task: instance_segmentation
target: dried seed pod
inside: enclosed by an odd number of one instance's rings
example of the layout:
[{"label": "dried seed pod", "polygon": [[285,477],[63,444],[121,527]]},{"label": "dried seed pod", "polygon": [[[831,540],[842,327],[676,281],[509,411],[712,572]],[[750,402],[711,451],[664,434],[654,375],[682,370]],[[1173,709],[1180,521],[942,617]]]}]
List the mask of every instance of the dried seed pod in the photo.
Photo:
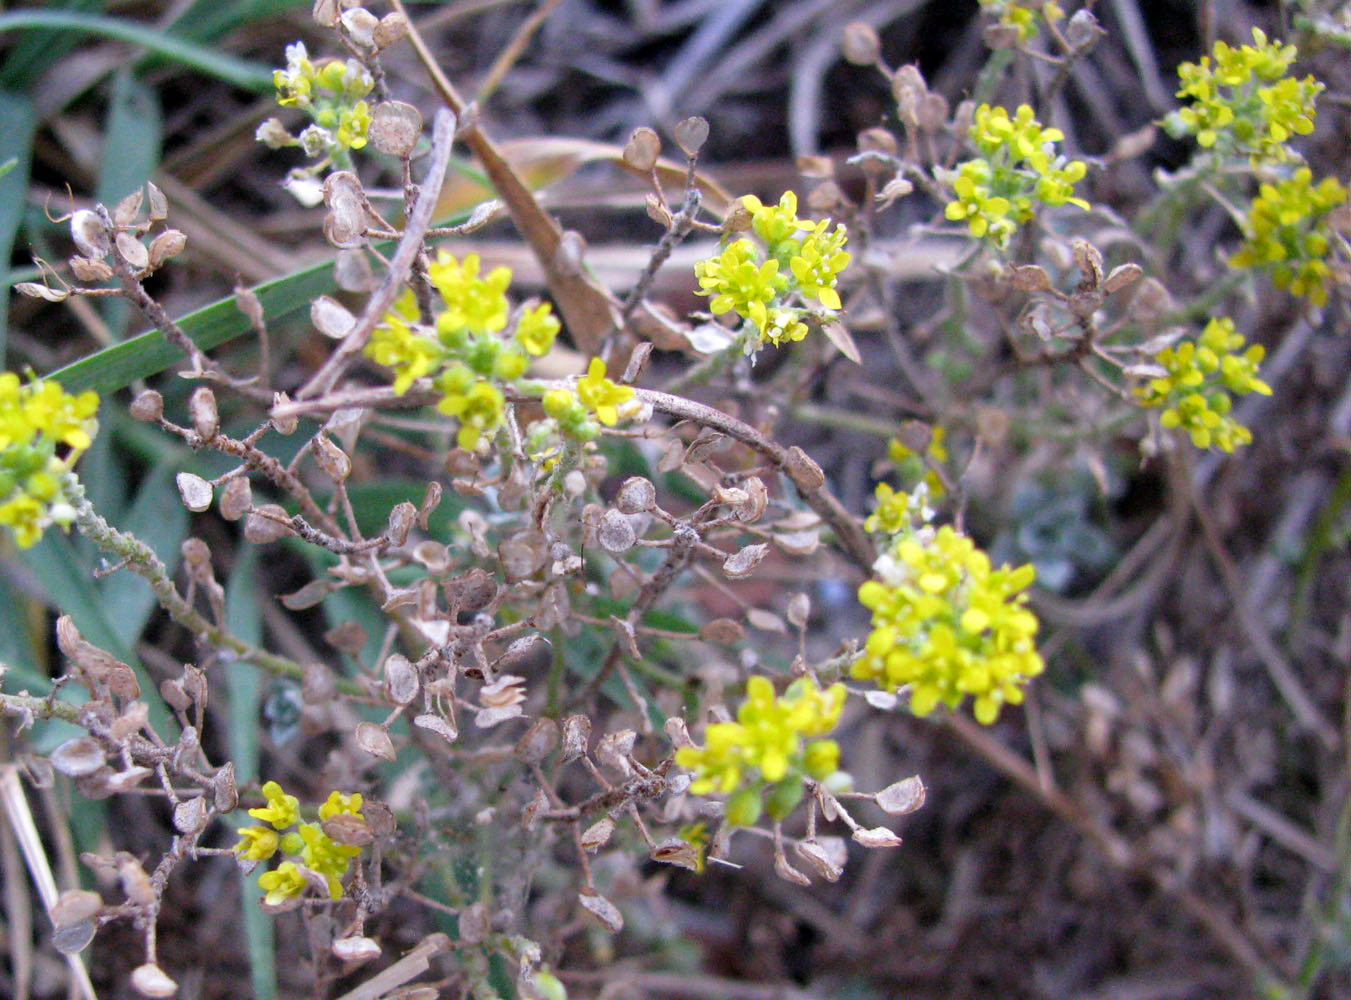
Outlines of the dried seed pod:
[{"label": "dried seed pod", "polygon": [[397,756],[395,749],[387,731],[381,726],[368,722],[362,722],[357,725],[355,732],[355,741],[357,746],[364,751],[372,755],[391,762],[395,761]]},{"label": "dried seed pod", "polygon": [[155,903],[156,897],[153,883],[139,861],[134,856],[120,851],[117,857],[117,870],[120,886],[128,902],[141,907],[148,907]]},{"label": "dried seed pod", "polygon": [[560,736],[558,723],[550,717],[537,718],[517,742],[514,753],[518,758],[528,764],[539,763],[558,745]]},{"label": "dried seed pod", "polygon": [[924,803],[926,796],[926,790],[922,780],[916,775],[891,784],[876,794],[875,800],[879,808],[891,815],[906,815],[919,809]]},{"label": "dried seed pod", "polygon": [[338,0],[315,0],[312,9],[312,19],[322,27],[331,28],[337,25],[341,10]]},{"label": "dried seed pod", "polygon": [[644,513],[653,509],[656,505],[656,491],[651,481],[643,477],[634,476],[628,479],[622,484],[616,498],[616,506],[619,512],[626,515]]},{"label": "dried seed pod", "polygon": [[152,389],[147,389],[131,400],[131,419],[149,423],[162,417],[165,412],[165,399]]},{"label": "dried seed pod", "polygon": [[693,116],[683,120],[676,125],[673,133],[675,140],[687,157],[693,158],[697,155],[707,141],[710,129],[708,121],[700,116]]},{"label": "dried seed pod", "polygon": [[58,745],[49,755],[50,762],[57,771],[71,778],[77,778],[93,774],[106,764],[106,756],[102,747],[94,737],[74,737]]},{"label": "dried seed pod", "polygon": [[114,243],[121,258],[130,266],[139,272],[148,268],[150,259],[147,248],[136,236],[129,232],[117,232],[114,237]]},{"label": "dried seed pod", "polygon": [[413,724],[436,734],[449,743],[454,743],[458,737],[458,729],[449,721],[438,715],[430,714],[417,715],[413,720]]},{"label": "dried seed pod", "polygon": [[74,255],[68,260],[73,272],[80,281],[87,284],[95,284],[103,282],[112,277],[114,273],[113,269],[105,261],[93,259],[77,255]]},{"label": "dried seed pod", "polygon": [[320,826],[324,833],[337,843],[349,846],[366,846],[373,842],[374,836],[368,823],[363,817],[351,814],[341,813],[322,820]]},{"label": "dried seed pod", "polygon": [[568,717],[564,722],[562,727],[560,763],[568,763],[581,757],[586,752],[591,730],[591,720],[585,715],[574,715]]},{"label": "dried seed pod", "polygon": [[416,106],[400,101],[385,101],[377,105],[372,113],[372,118],[368,131],[371,142],[381,153],[401,158],[409,157],[415,148],[423,127],[422,117]]},{"label": "dried seed pod", "polygon": [[381,949],[378,943],[369,937],[356,936],[335,939],[331,946],[331,953],[341,961],[354,965],[365,963],[379,957],[381,953]]},{"label": "dried seed pod", "polygon": [[499,674],[539,674],[548,669],[552,658],[552,645],[544,636],[533,634],[513,640],[502,654],[493,664],[493,672]]},{"label": "dried seed pod", "polygon": [[17,292],[28,297],[39,298],[52,303],[61,303],[70,297],[71,293],[65,289],[53,289],[44,284],[35,282],[19,282],[14,287]]},{"label": "dried seed pod", "polygon": [[602,548],[614,553],[625,552],[637,543],[637,533],[629,516],[616,509],[611,508],[606,510],[600,519],[597,529],[597,539]]},{"label": "dried seed pod", "polygon": [[1104,293],[1110,295],[1128,287],[1140,279],[1143,274],[1143,270],[1139,265],[1132,263],[1126,263],[1113,268],[1104,279],[1102,289]]},{"label": "dried seed pod", "polygon": [[768,543],[757,543],[747,546],[726,558],[723,564],[723,572],[729,579],[741,579],[749,576],[762,560],[769,549]]},{"label": "dried seed pod", "polygon": [[212,782],[213,806],[218,813],[227,813],[233,811],[238,806],[238,793],[233,762],[227,762],[214,776]]},{"label": "dried seed pod", "polygon": [[605,735],[596,747],[595,755],[600,764],[626,777],[632,773],[632,766],[628,759],[632,752],[636,741],[636,733],[629,728]]},{"label": "dried seed pod", "polygon": [[861,22],[852,22],[845,26],[841,42],[841,50],[846,60],[854,65],[867,66],[875,64],[880,57],[881,42],[876,29],[871,25]]},{"label": "dried seed pod", "polygon": [[356,317],[336,300],[326,295],[320,295],[311,303],[310,314],[311,322],[317,331],[330,339],[341,340],[352,330],[356,323]]},{"label": "dried seed pod", "polygon": [[355,656],[359,655],[367,642],[368,636],[367,630],[359,623],[355,621],[345,621],[326,631],[323,635],[324,640],[329,644],[340,651]]},{"label": "dried seed pod", "polygon": [[104,905],[102,898],[98,893],[86,890],[68,890],[62,892],[50,909],[49,914],[54,926],[59,929],[88,920],[98,914]]},{"label": "dried seed pod", "polygon": [[547,540],[542,532],[534,528],[515,533],[502,541],[498,547],[498,556],[509,583],[534,576],[544,565],[548,557],[548,549]]},{"label": "dried seed pod", "polygon": [[704,641],[727,645],[738,643],[745,638],[745,628],[738,622],[729,618],[719,618],[710,621],[700,628],[699,638]]},{"label": "dried seed pod", "polygon": [[138,188],[118,202],[112,213],[112,219],[115,226],[120,227],[129,227],[134,224],[143,202],[144,194],[142,188]]},{"label": "dried seed pod", "polygon": [[344,11],[340,14],[339,21],[352,41],[358,45],[367,48],[374,48],[374,31],[379,22],[378,18],[369,11],[362,7],[354,7]]},{"label": "dried seed pod", "polygon": [[857,829],[853,831],[853,839],[864,846],[869,848],[896,847],[901,845],[902,839],[892,831],[884,827],[877,827],[869,829]]},{"label": "dried seed pod", "polygon": [[387,534],[395,546],[401,546],[406,543],[410,532],[418,517],[418,510],[411,502],[403,501],[396,505],[390,512],[387,530]]},{"label": "dried seed pod", "polygon": [[156,236],[151,242],[148,253],[150,268],[158,268],[165,262],[181,253],[186,245],[186,235],[180,231],[175,229],[167,229]]},{"label": "dried seed pod", "polygon": [[209,817],[209,808],[205,799],[200,797],[180,801],[173,809],[173,825],[180,833],[191,836],[197,834],[204,828]]},{"label": "dried seed pod", "polygon": [[267,544],[288,536],[294,533],[290,523],[290,515],[278,504],[265,504],[248,515],[245,521],[245,538],[250,542],[256,544]]},{"label": "dried seed pod", "polygon": [[382,50],[398,42],[407,35],[409,26],[407,18],[399,12],[392,12],[381,18],[373,33],[374,44],[378,50]]},{"label": "dried seed pod", "polygon": [[1099,40],[1107,34],[1091,11],[1087,9],[1079,9],[1069,20],[1065,29],[1065,37],[1076,54],[1081,54],[1097,44]]},{"label": "dried seed pod", "polygon": [[[899,152],[899,145],[895,136],[887,129],[876,127],[866,129],[858,134],[857,141],[859,151],[865,153],[877,153],[887,157],[896,157]],[[864,160],[862,165],[865,170],[881,171],[890,170],[887,166],[874,160]]]},{"label": "dried seed pod", "polygon": [[236,521],[245,516],[252,507],[252,496],[250,480],[245,476],[237,476],[227,482],[220,496],[219,507],[221,516],[230,521]]},{"label": "dried seed pod", "polygon": [[175,480],[182,501],[185,507],[194,512],[202,512],[208,509],[212,503],[214,491],[211,483],[201,477],[189,472],[181,472],[176,475]]},{"label": "dried seed pod", "polygon": [[421,684],[417,669],[406,657],[398,653],[392,653],[384,662],[384,684],[387,695],[395,704],[406,705],[412,702],[419,692]]},{"label": "dried seed pod", "polygon": [[190,395],[188,407],[193,426],[204,442],[208,442],[216,436],[219,431],[219,415],[214,394],[209,387],[201,386]]},{"label": "dried seed pod", "polygon": [[147,181],[146,187],[148,206],[148,219],[153,222],[163,221],[168,215],[168,204],[167,199],[162,190],[152,182]]},{"label": "dried seed pod", "polygon": [[1018,290],[1024,292],[1046,291],[1052,288],[1051,278],[1045,269],[1037,265],[1022,265],[1011,267],[1012,285]]},{"label": "dried seed pod", "polygon": [[655,130],[641,125],[632,132],[623,150],[623,160],[630,168],[646,173],[654,169],[661,153],[661,141]]},{"label": "dried seed pod", "polygon": [[137,967],[131,974],[131,984],[142,995],[152,998],[171,998],[177,993],[178,985],[155,963],[148,963]]},{"label": "dried seed pod", "polygon": [[579,839],[580,846],[588,853],[594,854],[610,840],[615,827],[614,820],[606,815],[594,823],[581,833]]},{"label": "dried seed pod", "polygon": [[584,887],[579,895],[579,901],[582,907],[604,928],[612,933],[618,933],[623,929],[624,921],[621,913],[617,907],[607,899],[599,894],[593,888]]},{"label": "dried seed pod", "polygon": [[90,210],[79,210],[72,214],[70,222],[72,238],[81,255],[94,260],[101,260],[111,252],[111,235],[98,213]]},{"label": "dried seed pod", "polygon": [[791,598],[786,610],[786,617],[790,624],[799,629],[803,629],[807,626],[810,613],[810,598],[804,593],[798,593]]},{"label": "dried seed pod", "polygon": [[[351,458],[324,434],[320,433],[315,436],[313,452],[317,463],[324,473],[336,483],[345,482],[352,470]],[[406,505],[411,508],[411,504]]]},{"label": "dried seed pod", "polygon": [[478,611],[488,606],[497,597],[498,587],[492,575],[479,566],[446,582],[447,597],[453,601],[458,597],[458,605],[461,611]]},{"label": "dried seed pod", "polygon": [[301,687],[302,700],[308,704],[324,704],[331,700],[336,693],[336,680],[332,671],[323,663],[311,662],[306,664]]}]

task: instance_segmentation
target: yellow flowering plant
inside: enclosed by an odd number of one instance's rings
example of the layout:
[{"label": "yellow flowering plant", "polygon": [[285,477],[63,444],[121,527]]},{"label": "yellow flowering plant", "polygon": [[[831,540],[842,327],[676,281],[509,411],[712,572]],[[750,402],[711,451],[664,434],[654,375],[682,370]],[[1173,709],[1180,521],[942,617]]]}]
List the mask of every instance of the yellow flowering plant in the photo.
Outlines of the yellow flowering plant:
[{"label": "yellow flowering plant", "polygon": [[298,799],[284,791],[279,783],[270,780],[261,787],[267,805],[248,810],[248,815],[267,824],[237,828],[239,839],[233,849],[243,863],[265,862],[280,854],[285,858],[277,867],[259,875],[259,886],[265,893],[265,904],[275,907],[301,896],[310,884],[306,872],[313,873],[325,887],[329,900],[340,900],[344,894],[343,880],[361,849],[358,843],[339,842],[326,831],[324,824],[336,817],[349,817],[357,822],[347,826],[347,840],[363,839],[358,833],[364,827],[363,796],[359,793],[332,792],[318,810],[319,823],[302,822]]}]

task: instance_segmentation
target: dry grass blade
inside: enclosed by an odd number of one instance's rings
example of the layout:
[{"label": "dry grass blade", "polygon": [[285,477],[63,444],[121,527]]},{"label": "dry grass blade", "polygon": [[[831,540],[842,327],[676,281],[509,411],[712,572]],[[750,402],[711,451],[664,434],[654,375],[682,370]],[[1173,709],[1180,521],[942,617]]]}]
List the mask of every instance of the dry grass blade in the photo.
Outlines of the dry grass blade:
[{"label": "dry grass blade", "polygon": [[[49,909],[55,904],[58,894],[55,879],[21,785],[16,765],[0,765],[0,803],[21,850],[30,873],[44,906]],[[65,955],[80,996],[89,1000],[98,1000],[80,955]]]}]

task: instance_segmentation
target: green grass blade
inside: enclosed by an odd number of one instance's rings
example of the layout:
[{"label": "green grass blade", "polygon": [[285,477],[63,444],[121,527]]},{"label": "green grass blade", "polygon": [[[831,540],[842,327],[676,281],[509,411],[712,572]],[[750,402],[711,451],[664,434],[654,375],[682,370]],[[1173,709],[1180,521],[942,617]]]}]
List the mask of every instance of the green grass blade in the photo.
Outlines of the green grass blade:
[{"label": "green grass blade", "polygon": [[98,15],[58,10],[30,10],[24,9],[0,14],[0,36],[13,31],[55,28],[102,36],[128,42],[243,89],[261,93],[271,92],[274,88],[271,69],[134,23]]},{"label": "green grass blade", "polygon": [[242,27],[259,21],[276,19],[294,10],[311,7],[311,0],[247,0],[225,4],[217,0],[195,0],[173,24],[175,34],[200,43],[212,42]]},{"label": "green grass blade", "polygon": [[[258,779],[259,751],[259,706],[263,692],[263,679],[258,669],[248,662],[227,662],[227,685],[229,693],[228,736],[237,782],[241,785]],[[246,942],[250,960],[252,995],[259,1000],[277,1000],[277,982],[272,918],[257,906],[257,877],[240,872],[240,884]],[[241,550],[226,585],[227,624],[233,633],[251,644],[260,645],[262,638],[261,617],[257,601],[256,578],[257,549],[250,546]]]},{"label": "green grass blade", "polygon": [[[31,99],[0,89],[0,160],[13,161],[14,167],[0,177],[0,259],[8,270],[15,241],[23,216],[29,180],[32,140],[38,122]],[[8,325],[9,291],[6,286],[0,295],[0,369],[4,366]]]},{"label": "green grass blade", "polygon": [[[78,38],[68,31],[56,30],[40,30],[28,32],[9,48],[0,67],[0,88],[24,90],[32,86],[43,73],[62,59],[78,43]],[[46,6],[67,11],[101,11],[107,0],[57,0]]]},{"label": "green grass blade", "polygon": [[[184,355],[157,331],[151,331],[90,355],[50,374],[70,393],[90,389],[107,394],[183,362]],[[334,289],[332,262],[326,262],[254,288],[268,320],[274,321],[308,305],[312,299]],[[189,314],[178,321],[181,328],[202,350],[209,350],[254,331],[231,295]]]}]

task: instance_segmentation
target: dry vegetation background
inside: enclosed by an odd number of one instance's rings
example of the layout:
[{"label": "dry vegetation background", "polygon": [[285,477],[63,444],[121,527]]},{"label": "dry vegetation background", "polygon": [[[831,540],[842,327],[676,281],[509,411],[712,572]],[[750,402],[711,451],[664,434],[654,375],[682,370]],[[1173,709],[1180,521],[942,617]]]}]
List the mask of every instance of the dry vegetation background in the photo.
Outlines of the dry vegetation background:
[{"label": "dry vegetation background", "polygon": [[[1351,664],[1347,502],[1351,497],[1351,342],[1344,300],[1314,316],[1266,285],[1250,306],[1249,339],[1267,345],[1273,397],[1244,405],[1256,442],[1232,457],[1197,453],[1182,473],[1138,462],[1131,439],[1033,442],[1015,468],[975,467],[971,525],[982,542],[1016,560],[1053,551],[1071,578],[1063,593],[1037,596],[1048,667],[1023,710],[1008,710],[994,729],[879,712],[850,729],[844,755],[860,775],[923,775],[928,804],[903,824],[904,847],[857,856],[838,884],[802,890],[774,878],[767,859],[698,876],[640,867],[637,877],[662,883],[611,946],[609,962],[568,981],[572,995],[617,997],[1178,1000],[1255,995],[1264,980],[1304,984],[1278,996],[1351,997],[1351,791],[1348,668]],[[713,128],[701,165],[732,194],[806,190],[796,157],[832,155],[846,190],[861,191],[861,173],[843,165],[860,130],[895,120],[885,80],[840,58],[841,28],[854,19],[876,25],[890,66],[917,61],[933,89],[958,102],[986,57],[977,4],[950,0],[564,0],[553,8],[481,109],[495,137],[577,137],[620,144],[636,125],[668,131],[684,115],[705,115]],[[277,184],[295,157],[262,149],[252,133],[274,104],[169,66],[140,72],[161,105],[162,152],[154,177],[169,197],[190,249],[155,289],[175,316],[227,293],[231,280],[263,281],[325,256],[320,210],[301,210]],[[1053,118],[1072,148],[1097,158],[1091,197],[1125,213],[1146,193],[1150,169],[1180,165],[1187,151],[1161,134],[1144,157],[1109,163],[1115,144],[1174,108],[1175,67],[1219,38],[1246,39],[1253,24],[1295,41],[1276,3],[1104,0],[1093,7],[1108,35],[1073,72]],[[848,508],[866,511],[886,438],[859,429],[859,418],[912,416],[879,321],[860,315],[854,330],[866,364],[835,363],[789,432],[819,461]],[[97,189],[113,94],[109,74],[129,56],[122,42],[83,39],[33,85],[45,121],[37,136],[28,208]],[[163,964],[183,971],[184,996],[227,998],[250,995],[232,864],[216,858],[172,882],[160,939]],[[643,214],[641,189],[605,166],[582,168],[553,187],[547,202],[566,226],[584,233],[601,279],[618,291],[641,270],[656,232]],[[473,93],[537,5],[461,0],[412,8],[446,73]],[[108,317],[11,303],[8,363],[47,371],[96,345]],[[927,246],[902,240],[914,218],[903,206],[881,220],[876,247],[903,247],[889,262],[898,290],[889,303],[905,336],[925,345],[942,300]],[[1346,177],[1351,61],[1346,48],[1327,42],[1302,48],[1301,68],[1325,80],[1318,131],[1304,148],[1319,171]],[[11,920],[27,879],[9,844],[2,857],[7,903],[0,994],[12,995],[16,961],[35,962],[34,997],[63,996],[63,965],[42,943],[43,920],[21,941]],[[825,653],[868,627],[849,579],[825,562],[813,570],[814,641]],[[280,65],[284,45],[298,38],[327,53],[303,3],[233,30],[221,46],[261,64]],[[166,814],[153,801],[119,801],[106,834],[132,853],[149,852],[170,835]],[[1175,274],[1215,272],[1215,242],[1233,234],[1222,212],[1185,219]],[[128,932],[111,930],[88,953],[99,996],[127,996]],[[298,738],[266,749],[270,772],[299,783],[324,761],[325,748]],[[467,242],[532,282],[529,252],[504,223]],[[429,109],[436,103],[406,47],[385,57],[395,95]],[[689,266],[698,251],[682,249],[654,293],[680,311],[697,308]],[[303,990],[299,924],[277,920],[284,987]],[[23,565],[7,562],[7,587],[41,616],[40,591]],[[171,17],[182,4],[113,3],[107,12],[145,22]],[[147,630],[145,660],[175,656],[173,630]],[[1298,715],[1272,681],[1290,677],[1309,701]],[[421,915],[386,915],[416,941]],[[263,578],[272,593],[294,581]]]}]

